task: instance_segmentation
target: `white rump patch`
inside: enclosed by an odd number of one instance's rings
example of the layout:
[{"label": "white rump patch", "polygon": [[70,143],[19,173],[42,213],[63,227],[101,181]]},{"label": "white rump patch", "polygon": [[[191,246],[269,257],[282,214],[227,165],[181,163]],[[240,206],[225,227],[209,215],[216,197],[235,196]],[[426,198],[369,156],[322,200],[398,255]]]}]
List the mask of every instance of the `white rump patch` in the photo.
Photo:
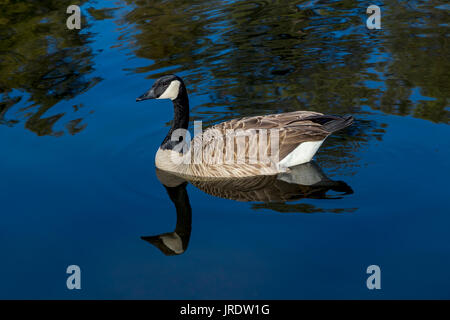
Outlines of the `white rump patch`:
[{"label": "white rump patch", "polygon": [[156,99],[169,99],[173,100],[176,99],[179,93],[179,89],[181,84],[180,81],[176,80],[173,80],[163,94],[159,97]]},{"label": "white rump patch", "polygon": [[174,232],[174,233],[167,234],[160,237],[164,245],[176,253],[179,254],[183,252],[182,241],[179,235]]},{"label": "white rump patch", "polygon": [[325,140],[320,141],[310,141],[304,142],[299,145],[290,153],[282,160],[278,163],[280,167],[292,167],[301,164],[306,163],[311,161],[315,154]]}]

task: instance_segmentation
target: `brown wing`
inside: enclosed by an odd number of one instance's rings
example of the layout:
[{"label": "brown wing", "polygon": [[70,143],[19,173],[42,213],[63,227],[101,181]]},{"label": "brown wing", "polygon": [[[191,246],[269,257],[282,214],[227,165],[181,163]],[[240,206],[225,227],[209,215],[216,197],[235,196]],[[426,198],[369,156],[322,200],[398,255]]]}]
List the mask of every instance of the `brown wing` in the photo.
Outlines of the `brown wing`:
[{"label": "brown wing", "polygon": [[[319,141],[324,139],[329,135],[328,131],[324,130],[321,124],[306,119],[315,116],[322,116],[321,113],[306,111],[296,111],[293,112],[261,116],[248,117],[239,119],[235,119],[215,125],[207,129],[203,134],[203,150],[210,150],[210,155],[215,156],[215,150],[222,150],[222,155],[226,155],[226,143],[230,133],[234,134],[240,130],[245,132],[245,139],[233,139],[234,143],[234,160],[236,160],[238,150],[245,150],[245,161],[247,164],[254,149],[250,150],[251,141],[259,142],[261,130],[266,130],[267,136],[265,154],[272,157],[271,144],[273,134],[278,134],[279,152],[278,157],[280,161],[296,148],[301,143],[307,141]],[[223,138],[216,138],[221,135]]]},{"label": "brown wing", "polygon": [[322,116],[323,114],[317,112],[307,111],[296,111],[292,112],[260,116],[246,117],[238,119],[234,119],[229,121],[223,122],[213,126],[210,128],[216,128],[220,130],[232,129],[236,130],[237,129],[258,129],[256,128],[265,129],[278,128],[283,127],[292,123],[301,121],[309,117],[318,116]]}]

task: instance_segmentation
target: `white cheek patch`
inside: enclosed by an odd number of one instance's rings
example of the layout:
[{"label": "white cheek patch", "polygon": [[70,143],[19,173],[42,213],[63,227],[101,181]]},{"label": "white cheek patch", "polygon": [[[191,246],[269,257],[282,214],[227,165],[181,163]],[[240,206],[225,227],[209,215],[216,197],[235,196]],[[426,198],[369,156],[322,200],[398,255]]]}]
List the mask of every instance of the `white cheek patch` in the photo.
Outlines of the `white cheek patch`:
[{"label": "white cheek patch", "polygon": [[173,100],[176,99],[179,93],[180,83],[181,85],[180,81],[176,80],[173,80],[163,94],[158,97],[157,99],[169,99]]}]

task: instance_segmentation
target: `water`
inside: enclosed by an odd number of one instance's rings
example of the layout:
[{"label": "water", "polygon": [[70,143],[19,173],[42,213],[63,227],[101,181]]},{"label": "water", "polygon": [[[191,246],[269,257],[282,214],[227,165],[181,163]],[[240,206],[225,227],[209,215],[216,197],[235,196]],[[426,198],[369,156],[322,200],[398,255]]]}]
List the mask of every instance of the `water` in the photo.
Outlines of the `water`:
[{"label": "water", "polygon": [[[449,136],[449,77],[448,4],[444,1],[423,1],[373,2],[382,8],[382,30],[366,29],[366,1],[173,1],[95,1],[82,3],[82,30],[70,31],[65,28],[65,10],[71,1],[50,1],[45,9],[33,2],[3,3],[0,12],[0,138],[2,142],[0,193],[1,212],[0,235],[0,298],[213,298],[288,299],[313,298],[450,298],[450,249],[448,188],[450,147]],[[220,197],[188,183],[177,207],[157,177],[154,167],[154,154],[167,131],[173,113],[170,101],[133,102],[159,75],[173,72],[184,78],[190,92],[191,120],[202,120],[205,125],[243,116],[300,110],[312,110],[334,114],[352,114],[356,119],[355,125],[328,138],[317,155],[315,164],[328,178],[346,184],[347,191],[303,188],[292,201],[244,202]],[[175,231],[176,219],[183,236],[182,255],[165,255],[161,248],[141,239]],[[82,291],[66,289],[66,268],[73,263],[82,269]],[[381,290],[366,289],[366,268],[373,264],[381,266]]]}]

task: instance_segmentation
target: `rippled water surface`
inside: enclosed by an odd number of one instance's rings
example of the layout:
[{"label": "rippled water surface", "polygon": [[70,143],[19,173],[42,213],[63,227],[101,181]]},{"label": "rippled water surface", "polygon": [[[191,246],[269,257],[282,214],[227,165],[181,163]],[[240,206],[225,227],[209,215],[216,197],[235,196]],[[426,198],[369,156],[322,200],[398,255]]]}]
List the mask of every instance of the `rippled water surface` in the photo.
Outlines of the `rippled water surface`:
[{"label": "rippled water surface", "polygon": [[[374,1],[382,10],[382,30],[366,29],[366,1],[287,1],[266,0],[244,1],[82,1],[82,30],[66,29],[66,9],[72,1],[45,1],[45,6],[34,1],[0,1],[0,138],[2,142],[0,162],[0,298],[248,298],[252,299],[347,298],[450,298],[450,221],[448,180],[450,168],[449,111],[450,82],[449,7],[446,1]],[[324,179],[320,186],[295,188],[285,181],[245,181],[246,185],[257,186],[259,192],[247,192],[234,184],[217,185],[189,183],[168,190],[159,182],[154,166],[154,154],[169,128],[173,110],[170,101],[148,101],[136,105],[135,98],[149,88],[156,77],[172,72],[184,78],[190,95],[191,121],[202,120],[206,126],[237,117],[301,110],[311,110],[338,115],[351,114],[356,118],[355,125],[328,138],[318,153],[314,164],[300,168]],[[71,291],[66,289],[66,268],[73,263],[82,269],[82,291]],[[366,268],[373,264],[381,266],[381,290],[366,289]],[[175,238],[183,244],[171,251],[166,244]]]}]

